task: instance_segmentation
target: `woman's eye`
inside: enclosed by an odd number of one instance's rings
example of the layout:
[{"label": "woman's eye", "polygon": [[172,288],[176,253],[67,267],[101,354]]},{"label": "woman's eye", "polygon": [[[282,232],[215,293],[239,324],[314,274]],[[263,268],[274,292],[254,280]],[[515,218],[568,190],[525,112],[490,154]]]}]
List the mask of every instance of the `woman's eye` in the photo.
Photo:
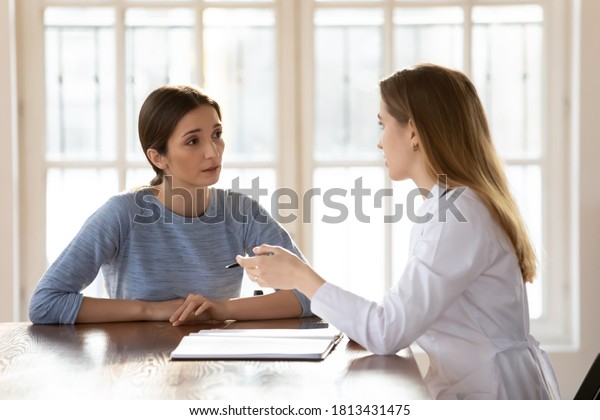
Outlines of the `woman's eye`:
[{"label": "woman's eye", "polygon": [[196,138],[192,138],[190,139],[185,143],[188,145],[194,145],[198,143],[198,139]]},{"label": "woman's eye", "polygon": [[218,131],[213,134],[213,139],[218,140],[222,138],[222,131]]},{"label": "woman's eye", "polygon": [[379,129],[383,130],[384,128],[383,124],[380,122],[378,122]]}]

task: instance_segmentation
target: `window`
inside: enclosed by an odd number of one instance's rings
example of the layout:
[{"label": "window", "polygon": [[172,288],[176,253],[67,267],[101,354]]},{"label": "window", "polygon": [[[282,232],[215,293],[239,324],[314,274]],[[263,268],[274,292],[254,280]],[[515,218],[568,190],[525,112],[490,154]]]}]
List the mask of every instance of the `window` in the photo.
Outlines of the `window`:
[{"label": "window", "polygon": [[[378,99],[377,80],[399,68],[427,61],[460,69],[471,76],[484,103],[496,145],[505,162],[510,183],[526,222],[538,255],[540,268],[536,281],[528,287],[533,331],[548,344],[568,341],[571,322],[567,295],[559,296],[568,288],[567,270],[567,241],[558,215],[563,214],[565,203],[559,204],[548,197],[549,185],[566,177],[565,164],[558,164],[559,156],[553,156],[564,128],[552,120],[548,103],[552,100],[559,101],[565,67],[548,65],[561,59],[561,51],[548,48],[558,24],[557,9],[536,1],[513,2],[509,5],[488,1],[448,1],[433,2],[385,1],[369,4],[347,1],[314,3],[311,9],[314,39],[311,52],[305,52],[305,59],[313,61],[314,95],[306,100],[315,107],[312,115],[313,149],[308,171],[312,174],[312,187],[341,188],[348,192],[348,196],[337,195],[336,201],[344,201],[351,214],[342,226],[315,222],[308,229],[315,267],[328,278],[370,298],[379,299],[394,280],[399,277],[406,261],[410,228],[405,218],[393,224],[383,223],[383,216],[392,214],[391,202],[377,203],[377,192],[390,188],[375,147],[378,137],[373,131]],[[395,203],[410,199],[408,182],[392,185]],[[370,200],[359,203],[357,184],[359,180]],[[371,217],[369,223],[361,222],[357,204]],[[327,214],[327,207],[321,199],[317,214]],[[367,246],[357,247],[357,242],[365,244],[386,244],[385,248]],[[406,201],[405,208],[414,204]],[[341,268],[339,261],[347,261]]]},{"label": "window", "polygon": [[[562,108],[550,104],[562,103],[567,69],[564,48],[553,47],[565,32],[560,13],[565,2],[515,0],[509,4],[487,0],[443,0],[433,1],[379,0],[358,1],[348,0],[181,0],[177,1],[107,0],[100,2],[39,0],[20,5],[22,15],[43,16],[42,20],[27,20],[31,31],[26,62],[34,65],[45,56],[42,80],[28,74],[28,83],[42,88],[46,102],[37,102],[28,96],[26,115],[42,115],[46,127],[26,133],[34,179],[46,179],[43,187],[31,181],[29,201],[44,202],[45,212],[27,216],[32,225],[40,227],[46,240],[40,245],[33,236],[24,239],[38,266],[53,261],[87,216],[113,193],[148,182],[153,176],[137,141],[137,115],[144,97],[159,84],[190,83],[204,87],[222,106],[226,145],[225,168],[218,186],[248,188],[255,182],[268,191],[259,201],[276,216],[281,216],[274,195],[276,188],[289,188],[297,193],[299,207],[285,223],[307,257],[326,278],[372,299],[379,299],[400,274],[406,260],[410,223],[406,216],[391,224],[384,221],[399,203],[414,208],[418,203],[408,202],[412,185],[407,182],[390,184],[376,146],[379,136],[376,118],[379,103],[378,80],[396,69],[426,60],[459,69],[471,76],[484,102],[497,146],[506,163],[508,175],[540,257],[540,276],[529,289],[533,330],[546,344],[567,342],[572,331],[569,292],[566,223],[569,209],[548,191],[562,188],[568,170],[562,160]],[[27,282],[28,295],[40,276],[29,275]],[[101,286],[87,292],[102,294]],[[31,270],[39,274],[46,266]]]}]

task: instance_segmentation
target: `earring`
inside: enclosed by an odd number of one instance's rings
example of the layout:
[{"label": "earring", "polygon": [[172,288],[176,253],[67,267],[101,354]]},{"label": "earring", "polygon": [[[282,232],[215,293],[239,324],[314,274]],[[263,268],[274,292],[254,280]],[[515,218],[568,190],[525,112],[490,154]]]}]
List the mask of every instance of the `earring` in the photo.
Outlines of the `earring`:
[{"label": "earring", "polygon": [[419,144],[417,143],[413,143],[412,146],[413,151],[415,151],[415,152],[419,150]]}]

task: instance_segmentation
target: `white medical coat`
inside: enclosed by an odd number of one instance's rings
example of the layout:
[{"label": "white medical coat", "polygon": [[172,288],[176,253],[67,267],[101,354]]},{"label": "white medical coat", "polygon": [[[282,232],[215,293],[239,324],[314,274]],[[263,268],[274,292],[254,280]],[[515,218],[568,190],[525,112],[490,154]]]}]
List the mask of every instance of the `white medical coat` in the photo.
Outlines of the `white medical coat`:
[{"label": "white medical coat", "polygon": [[[548,357],[539,347],[539,343],[530,335],[529,314],[526,290],[513,248],[506,234],[492,218],[484,204],[473,190],[452,190],[445,194],[436,184],[429,198],[419,207],[418,216],[433,215],[429,221],[415,224],[411,233],[409,259],[402,276],[380,303],[371,302],[330,283],[324,284],[312,297],[311,310],[344,332],[352,339],[376,354],[393,354],[417,341],[430,358],[430,368],[424,380],[432,397],[439,399],[545,399],[560,398],[557,381]],[[467,221],[461,222],[443,205],[445,198],[449,204],[455,198],[454,204]]]}]

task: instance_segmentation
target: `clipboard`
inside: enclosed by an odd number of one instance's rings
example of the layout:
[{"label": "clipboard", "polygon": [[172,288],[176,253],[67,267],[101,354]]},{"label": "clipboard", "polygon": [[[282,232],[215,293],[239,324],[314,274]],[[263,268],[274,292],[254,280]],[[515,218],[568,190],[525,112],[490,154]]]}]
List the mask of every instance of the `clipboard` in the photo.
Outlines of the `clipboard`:
[{"label": "clipboard", "polygon": [[324,360],[344,336],[338,329],[329,326],[325,328],[299,329],[236,329],[202,330],[184,337],[171,354],[171,360],[310,360],[317,361]]}]

